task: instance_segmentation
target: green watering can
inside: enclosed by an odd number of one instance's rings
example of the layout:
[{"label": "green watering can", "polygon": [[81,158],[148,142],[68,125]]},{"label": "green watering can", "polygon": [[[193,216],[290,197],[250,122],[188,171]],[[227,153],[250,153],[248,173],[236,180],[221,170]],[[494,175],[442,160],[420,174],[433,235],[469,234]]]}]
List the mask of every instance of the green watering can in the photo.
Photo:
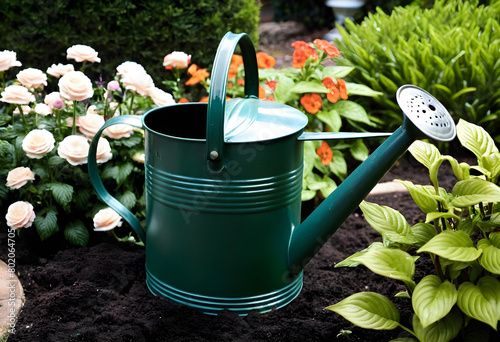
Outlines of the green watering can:
[{"label": "green watering can", "polygon": [[[244,316],[253,310],[264,312],[285,306],[300,293],[303,282],[303,268],[411,144],[415,140],[426,136],[439,141],[451,141],[455,135],[455,125],[447,110],[433,97],[422,89],[409,85],[401,87],[397,94],[398,102],[405,115],[404,123],[329,196],[304,222],[300,224],[304,139],[340,139],[390,135],[383,133],[303,133],[308,118],[301,112],[283,104],[258,100],[258,70],[254,46],[248,35],[228,32],[222,39],[215,58],[208,103],[179,104],[153,109],[141,117],[124,115],[107,121],[93,139],[89,152],[88,167],[91,180],[100,198],[126,220],[145,244],[147,285],[152,293],[213,315],[226,308]],[[105,189],[100,178],[96,162],[97,143],[103,129],[115,124],[127,124],[145,129],[146,229],[142,227],[138,219]],[[238,43],[241,48],[245,70],[245,99],[226,100],[226,86],[231,57]]]}]

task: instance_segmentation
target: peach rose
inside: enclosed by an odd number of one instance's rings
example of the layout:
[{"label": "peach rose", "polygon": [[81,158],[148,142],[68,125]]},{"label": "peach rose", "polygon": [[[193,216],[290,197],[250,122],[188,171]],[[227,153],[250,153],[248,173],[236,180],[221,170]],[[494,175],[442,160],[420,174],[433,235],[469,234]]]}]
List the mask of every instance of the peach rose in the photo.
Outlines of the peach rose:
[{"label": "peach rose", "polygon": [[[21,105],[21,108],[24,115],[29,115],[27,114],[31,113],[32,109],[29,105]],[[13,112],[13,114],[20,114],[19,106],[18,108],[17,105]]]},{"label": "peach rose", "polygon": [[35,102],[36,100],[33,94],[29,92],[29,91],[26,87],[18,85],[12,85],[5,88],[1,95],[0,101],[15,104],[28,104],[31,102]]},{"label": "peach rose", "polygon": [[149,89],[148,94],[152,99],[154,103],[158,106],[164,106],[171,105],[175,104],[175,102],[172,95],[158,88],[154,87],[154,88]]},{"label": "peach rose", "polygon": [[121,226],[123,222],[121,216],[115,211],[111,208],[101,209],[93,218],[94,226],[94,231],[108,231]]},{"label": "peach rose", "polygon": [[7,176],[7,181],[6,186],[11,188],[14,189],[18,189],[25,185],[29,181],[35,180],[35,176],[33,172],[27,167],[17,167],[9,172]]},{"label": "peach rose", "polygon": [[43,103],[38,103],[35,107],[34,109],[35,113],[40,114],[38,115],[46,116],[52,113],[52,111],[50,107],[47,104]]},{"label": "peach rose", "polygon": [[54,148],[55,140],[52,133],[47,130],[43,129],[36,129],[29,132],[23,140],[22,147],[28,157],[34,159],[39,159],[49,152]]},{"label": "peach rose", "polygon": [[85,45],[77,44],[67,49],[67,59],[73,59],[77,61],[78,62],[82,62],[86,61],[91,62],[95,62],[99,63],[101,61],[99,57],[98,56],[97,58],[98,54],[94,49],[89,46]]},{"label": "peach rose", "polygon": [[16,52],[8,50],[5,50],[0,52],[0,72],[5,71],[13,67],[22,65],[21,62],[17,61],[17,56]]},{"label": "peach rose", "polygon": [[86,75],[79,71],[73,71],[67,73],[59,79],[59,83],[58,81],[60,95],[64,98],[73,101],[82,101],[92,97],[94,93],[91,81]]},{"label": "peach rose", "polygon": [[108,161],[112,158],[111,148],[109,142],[104,138],[99,138],[96,154],[96,159],[97,163],[104,163]]},{"label": "peach rose", "polygon": [[120,75],[122,84],[124,85],[127,90],[133,91],[143,96],[147,96],[150,89],[155,87],[153,80],[151,77],[140,64],[133,62],[127,62],[123,63],[117,67],[117,74]]},{"label": "peach rose", "polygon": [[191,55],[187,55],[186,53],[178,51],[175,51],[170,54],[166,55],[164,58],[163,65],[164,65],[166,69],[179,68],[187,68],[191,60]]},{"label": "peach rose", "polygon": [[34,210],[33,206],[28,202],[24,201],[17,201],[19,202],[12,203],[9,207],[6,216],[7,225],[12,228],[16,229],[23,228],[27,228],[31,226],[36,216]]},{"label": "peach rose", "polygon": [[75,166],[87,163],[88,152],[89,148],[89,144],[87,138],[83,136],[77,135],[71,135],[64,138],[59,144],[57,152],[60,157],[67,160],[71,165]]},{"label": "peach rose", "polygon": [[79,131],[89,138],[93,138],[99,129],[104,125],[105,121],[104,117],[98,114],[91,114],[87,113],[87,115],[79,117]]},{"label": "peach rose", "polygon": [[37,88],[43,89],[47,84],[47,75],[38,69],[32,68],[28,68],[20,71],[16,76],[19,82],[24,86],[30,90],[39,89]]},{"label": "peach rose", "polygon": [[67,73],[71,71],[75,71],[74,68],[75,67],[71,64],[67,64],[65,65],[60,63],[58,64],[52,64],[52,66],[47,69],[47,74],[48,74],[57,78],[59,78]]},{"label": "peach rose", "polygon": [[87,108],[86,114],[99,114],[99,111],[96,105],[92,105]]},{"label": "peach rose", "polygon": [[110,126],[103,131],[103,134],[109,137],[109,138],[117,140],[122,138],[126,138],[130,137],[133,133],[133,129],[131,126],[124,124],[118,124]]}]

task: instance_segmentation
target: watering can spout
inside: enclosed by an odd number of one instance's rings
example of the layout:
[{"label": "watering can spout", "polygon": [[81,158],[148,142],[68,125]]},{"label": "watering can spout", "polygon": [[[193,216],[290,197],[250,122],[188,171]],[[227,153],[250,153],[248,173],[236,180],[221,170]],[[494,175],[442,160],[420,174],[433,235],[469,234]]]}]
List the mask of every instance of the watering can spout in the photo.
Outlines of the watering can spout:
[{"label": "watering can spout", "polygon": [[402,109],[405,115],[403,124],[380,146],[348,177],[341,183],[339,187],[318,206],[299,226],[294,228],[290,238],[288,251],[289,271],[293,274],[299,273],[325,243],[356,208],[378,182],[415,140],[427,137],[440,141],[451,141],[455,136],[455,125],[451,117],[444,107],[432,96],[418,87],[408,85],[400,88],[397,94],[398,103]]}]

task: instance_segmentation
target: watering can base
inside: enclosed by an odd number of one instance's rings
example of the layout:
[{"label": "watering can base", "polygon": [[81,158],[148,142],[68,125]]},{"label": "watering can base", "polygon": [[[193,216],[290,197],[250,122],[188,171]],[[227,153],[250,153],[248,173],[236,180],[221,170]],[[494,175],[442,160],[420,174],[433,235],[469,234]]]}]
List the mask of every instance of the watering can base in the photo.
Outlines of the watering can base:
[{"label": "watering can base", "polygon": [[223,310],[228,310],[236,313],[241,316],[246,316],[252,311],[257,311],[262,314],[268,312],[284,307],[296,298],[302,290],[303,284],[303,273],[301,272],[293,282],[278,290],[263,294],[254,296],[242,297],[216,297],[187,292],[171,286],[163,282],[148,271],[146,266],[146,272],[147,276],[146,281],[148,287],[152,294],[167,298],[175,304],[179,304],[189,306],[201,311],[205,314],[213,315],[217,315]]}]

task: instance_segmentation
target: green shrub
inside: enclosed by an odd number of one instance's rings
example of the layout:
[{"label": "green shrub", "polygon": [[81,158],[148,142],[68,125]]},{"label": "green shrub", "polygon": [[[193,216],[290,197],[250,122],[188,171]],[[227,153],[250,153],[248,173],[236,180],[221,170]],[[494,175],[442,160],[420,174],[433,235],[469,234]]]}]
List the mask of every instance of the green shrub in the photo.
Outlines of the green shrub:
[{"label": "green shrub", "polygon": [[114,74],[115,67],[127,59],[142,64],[155,80],[166,77],[166,72],[162,67],[162,57],[175,50],[180,50],[192,55],[192,62],[203,67],[211,67],[217,47],[224,34],[230,30],[236,33],[247,32],[257,44],[260,4],[253,0],[208,0],[198,1],[164,0],[135,1],[125,0],[90,0],[82,1],[60,0],[49,1],[35,0],[3,0],[0,9],[0,50],[6,49],[16,51],[18,58],[24,65],[45,70],[53,63],[67,63],[65,52],[67,48],[75,44],[89,45],[99,52],[102,63],[95,63],[86,70],[91,78],[106,77]]},{"label": "green shrub", "polygon": [[411,83],[427,90],[439,99],[456,119],[461,118],[484,127],[488,131],[497,135],[500,130],[500,23],[500,1],[494,1],[488,6],[478,6],[478,0],[466,1],[457,0],[447,1],[436,1],[433,8],[424,10],[416,5],[397,7],[389,16],[378,8],[376,13],[369,14],[361,24],[356,25],[346,20],[346,28],[339,27],[343,40],[337,42],[344,58],[337,62],[357,68],[350,75],[355,81],[369,86],[375,90],[383,92],[384,96],[375,97],[372,109],[383,115],[383,120],[390,129],[399,125],[402,117],[395,99],[396,91],[400,85]]}]

